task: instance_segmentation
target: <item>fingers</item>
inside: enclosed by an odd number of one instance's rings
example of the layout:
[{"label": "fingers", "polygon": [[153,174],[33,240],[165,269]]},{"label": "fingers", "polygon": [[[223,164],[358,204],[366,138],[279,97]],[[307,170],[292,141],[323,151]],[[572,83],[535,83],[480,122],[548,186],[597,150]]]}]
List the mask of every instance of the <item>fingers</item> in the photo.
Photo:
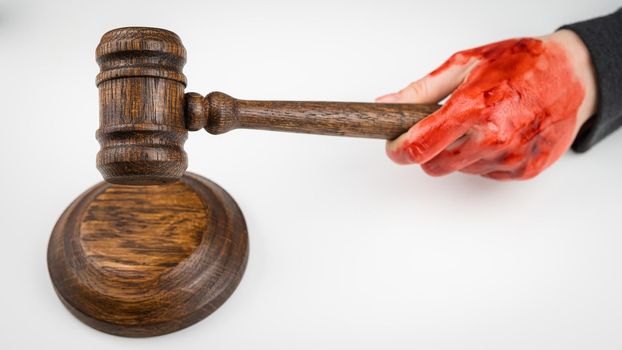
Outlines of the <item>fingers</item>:
[{"label": "fingers", "polygon": [[[472,112],[456,106],[450,99],[443,107],[414,126],[410,130],[391,142],[387,143],[387,155],[398,164],[425,163],[466,133],[473,122],[472,120],[475,116]],[[442,65],[443,69],[438,69],[413,83],[396,93],[383,96],[377,99],[376,102],[395,103],[437,103],[453,92],[465,79],[476,62],[472,60],[455,61],[454,55]]]},{"label": "fingers", "polygon": [[449,100],[443,107],[414,126],[395,140],[387,143],[387,155],[395,162],[399,164],[404,164],[417,163],[421,164],[429,161],[465,134],[470,128],[479,118],[479,112],[476,110],[462,110]]},{"label": "fingers", "polygon": [[485,157],[461,169],[460,172],[477,175],[482,175],[497,171],[509,172],[517,170],[524,166],[526,161],[524,152],[520,150],[514,152],[495,157]]},{"label": "fingers", "polygon": [[423,171],[432,176],[443,176],[466,167],[482,158],[482,150],[480,144],[468,133],[457,140],[433,158],[427,162],[422,164]]},{"label": "fingers", "polygon": [[518,177],[514,171],[494,171],[489,173],[481,175],[484,177],[500,181],[513,180],[520,178]]},{"label": "fingers", "polygon": [[468,65],[464,64],[462,65],[454,65],[445,70],[441,74],[433,75],[428,75],[418,80],[413,82],[406,87],[398,92],[385,95],[376,99],[376,102],[387,103],[422,103],[420,104],[437,103],[446,97],[462,83],[468,73]]},{"label": "fingers", "polygon": [[495,167],[493,171],[486,172],[481,176],[497,180],[527,180],[535,177],[538,175],[551,164],[550,153],[545,152],[534,155],[525,155],[521,157],[521,161],[516,163],[515,167],[511,167],[508,165]]},{"label": "fingers", "polygon": [[497,180],[504,180],[529,178],[536,175],[527,174],[528,165],[529,161],[528,157],[529,155],[524,152],[532,147],[530,143],[529,145],[525,145],[520,149],[500,156],[484,158],[460,170],[460,172],[478,175]]},{"label": "fingers", "polygon": [[[459,168],[459,164],[455,164],[450,167],[443,168],[443,159],[440,157],[444,152],[438,156],[439,160],[433,159],[430,163],[434,162],[438,163],[431,166],[423,165],[425,171],[432,175],[444,175],[445,173],[457,170],[464,173],[478,175],[497,180],[524,180],[533,178],[543,171],[546,167],[552,163],[550,156],[550,152],[544,151],[538,151],[539,147],[538,143],[542,140],[539,138],[528,143],[518,146],[509,151],[505,148],[496,152],[481,152],[482,158],[464,167]],[[462,163],[468,163],[466,159]],[[447,155],[446,159],[451,159]],[[445,160],[446,163],[451,160]]]}]

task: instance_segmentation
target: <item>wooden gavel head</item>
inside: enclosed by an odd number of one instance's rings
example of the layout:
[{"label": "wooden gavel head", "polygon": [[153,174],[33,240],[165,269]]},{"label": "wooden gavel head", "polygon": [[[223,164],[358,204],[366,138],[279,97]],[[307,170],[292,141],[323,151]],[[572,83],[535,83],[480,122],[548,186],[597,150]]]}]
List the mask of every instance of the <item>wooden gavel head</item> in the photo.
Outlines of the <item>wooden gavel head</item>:
[{"label": "wooden gavel head", "polygon": [[172,32],[162,29],[138,27],[128,27],[109,31],[102,38],[96,50],[96,58],[101,70],[96,79],[99,90],[100,110],[100,125],[96,135],[101,147],[97,157],[97,167],[106,181],[111,183],[141,185],[166,183],[178,180],[184,173],[187,167],[187,156],[183,148],[187,133],[184,111],[184,89],[187,82],[182,70],[186,60],[186,51],[179,37]]}]

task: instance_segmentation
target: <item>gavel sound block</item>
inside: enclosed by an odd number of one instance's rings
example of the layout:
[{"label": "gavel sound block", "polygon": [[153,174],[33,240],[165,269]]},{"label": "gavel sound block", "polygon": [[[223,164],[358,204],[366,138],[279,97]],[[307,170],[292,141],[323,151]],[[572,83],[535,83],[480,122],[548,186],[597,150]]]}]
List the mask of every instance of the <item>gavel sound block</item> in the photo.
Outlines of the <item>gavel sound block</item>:
[{"label": "gavel sound block", "polygon": [[112,334],[136,337],[160,335],[178,330],[199,321],[217,309],[235,290],[244,272],[248,254],[247,228],[242,213],[233,199],[218,185],[198,175],[186,174],[187,156],[183,148],[188,131],[204,129],[215,135],[237,128],[244,128],[385,139],[393,139],[437,109],[438,105],[423,105],[323,102],[269,101],[238,100],[219,92],[213,92],[204,97],[196,93],[184,93],[186,79],[182,71],[186,58],[186,51],[178,36],[168,30],[139,27],[113,29],[104,35],[96,51],[96,58],[101,70],[96,79],[100,100],[100,126],[96,134],[101,146],[97,159],[97,167],[106,180],[83,193],[63,213],[52,232],[48,248],[48,267],[54,287],[60,299],[75,316],[92,327]]}]

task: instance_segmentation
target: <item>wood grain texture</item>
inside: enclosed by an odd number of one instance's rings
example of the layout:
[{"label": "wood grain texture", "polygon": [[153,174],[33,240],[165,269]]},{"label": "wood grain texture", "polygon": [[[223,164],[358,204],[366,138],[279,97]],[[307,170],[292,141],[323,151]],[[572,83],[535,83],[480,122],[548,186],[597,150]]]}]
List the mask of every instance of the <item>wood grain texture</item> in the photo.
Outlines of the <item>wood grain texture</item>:
[{"label": "wood grain texture", "polygon": [[207,211],[198,195],[184,183],[178,182],[167,186],[109,186],[89,203],[85,210],[80,226],[80,239],[84,253],[93,264],[103,269],[114,269],[120,274],[129,273],[133,279],[147,280],[176,265],[191,254],[197,247],[207,229]]},{"label": "wood grain texture", "polygon": [[241,279],[247,262],[248,242],[246,226],[241,212],[231,197],[220,187],[206,179],[194,174],[186,174],[179,183],[155,186],[118,186],[103,182],[86,191],[71,204],[59,219],[52,233],[48,247],[48,269],[57,294],[70,311],[83,322],[104,332],[124,336],[139,337],[159,335],[175,331],[195,323],[212,313],[231,295]]},{"label": "wood grain texture", "polygon": [[187,135],[184,114],[184,91],[186,79],[182,72],[186,57],[186,52],[179,38],[174,33],[161,29],[138,27],[127,27],[110,31],[103,36],[96,50],[96,58],[100,68],[96,81],[99,91],[99,114],[100,125],[96,135],[101,147],[97,155],[97,168],[108,182],[139,185],[167,183],[177,181],[187,168],[187,157],[183,148]]},{"label": "wood grain texture", "polygon": [[405,132],[412,126],[438,109],[439,105],[395,104],[347,102],[303,101],[269,101],[239,100],[220,92],[212,92],[202,99],[198,93],[186,93],[186,116],[188,129],[193,130],[204,128],[212,134],[220,134],[238,128],[304,133],[338,136],[358,137],[391,140]]}]

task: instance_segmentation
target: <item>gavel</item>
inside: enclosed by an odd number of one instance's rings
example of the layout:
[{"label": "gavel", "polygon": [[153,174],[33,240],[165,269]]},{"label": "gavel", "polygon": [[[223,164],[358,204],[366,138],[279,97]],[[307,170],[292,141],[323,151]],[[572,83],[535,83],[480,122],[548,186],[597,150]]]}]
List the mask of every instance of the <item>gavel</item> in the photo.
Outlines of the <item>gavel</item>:
[{"label": "gavel", "polygon": [[114,29],[103,36],[96,50],[96,57],[101,70],[96,79],[100,103],[100,125],[96,134],[101,146],[97,156],[97,166],[106,181],[91,187],[75,199],[62,214],[53,229],[48,246],[48,269],[56,293],[71,313],[88,325],[111,334],[134,337],[154,336],[173,332],[198,322],[219,308],[235,290],[244,273],[249,253],[247,225],[241,210],[233,198],[219,185],[197,174],[186,173],[187,156],[183,148],[188,132],[205,128],[209,133],[218,134],[237,128],[244,128],[385,139],[394,139],[439,107],[434,105],[239,100],[219,92],[213,92],[204,97],[196,93],[185,93],[186,79],[182,71],[186,58],[186,51],[178,36],[168,30],[140,27]]},{"label": "gavel", "polygon": [[241,128],[384,139],[394,139],[413,125],[438,109],[439,105],[395,104],[343,102],[261,101],[235,99],[221,92],[213,92],[204,97],[194,92],[184,93],[186,78],[182,72],[186,59],[186,51],[179,37],[168,30],[143,27],[125,27],[106,32],[96,50],[96,58],[101,70],[95,81],[99,89],[100,111],[100,125],[96,135],[101,147],[97,155],[97,167],[107,182],[125,185],[151,185],[175,182],[183,176],[187,167],[187,156],[183,148],[188,132],[203,129],[214,135]]}]

